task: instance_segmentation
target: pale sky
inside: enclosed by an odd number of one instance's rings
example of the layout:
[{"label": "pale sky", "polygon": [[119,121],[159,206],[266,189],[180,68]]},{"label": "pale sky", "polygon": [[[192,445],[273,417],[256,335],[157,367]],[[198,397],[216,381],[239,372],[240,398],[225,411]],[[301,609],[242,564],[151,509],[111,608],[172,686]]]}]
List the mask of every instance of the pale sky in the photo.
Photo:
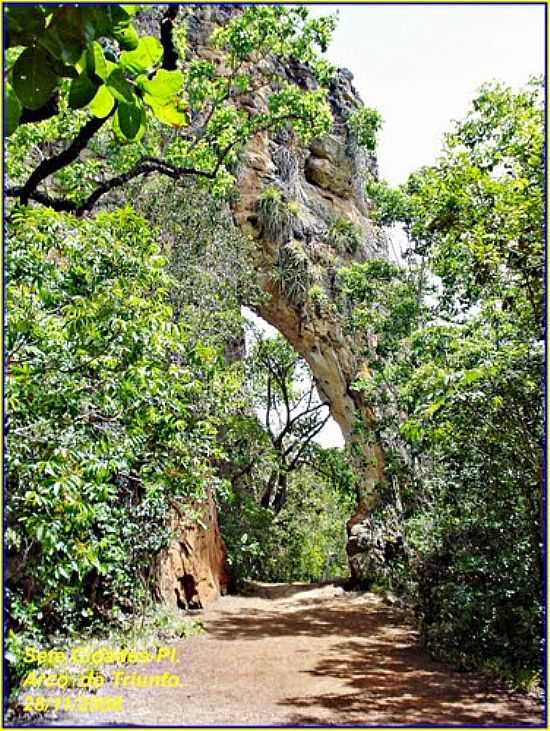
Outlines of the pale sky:
[{"label": "pale sky", "polygon": [[449,129],[451,120],[463,118],[480,84],[495,79],[517,86],[525,83],[530,75],[544,73],[544,7],[540,5],[385,5],[342,5],[320,4],[311,8],[311,14],[318,15],[338,12],[339,20],[328,56],[335,65],[348,68],[354,75],[354,83],[365,104],[377,108],[385,120],[379,139],[378,154],[381,176],[394,184],[404,182],[409,173],[421,166],[433,162],[440,149],[443,133]]},{"label": "pale sky", "polygon": [[[377,108],[384,120],[377,151],[381,177],[393,184],[403,183],[409,174],[420,166],[434,162],[440,150],[443,133],[449,129],[452,120],[463,118],[480,85],[494,79],[516,86],[522,86],[532,74],[544,74],[544,9],[542,5],[368,5],[342,5],[321,4],[311,7],[311,14],[320,15],[338,11],[339,21],[328,56],[333,64],[352,70],[355,85],[366,105]],[[338,426],[333,422],[328,424],[319,436],[319,442],[326,446],[343,446],[343,440]]]}]

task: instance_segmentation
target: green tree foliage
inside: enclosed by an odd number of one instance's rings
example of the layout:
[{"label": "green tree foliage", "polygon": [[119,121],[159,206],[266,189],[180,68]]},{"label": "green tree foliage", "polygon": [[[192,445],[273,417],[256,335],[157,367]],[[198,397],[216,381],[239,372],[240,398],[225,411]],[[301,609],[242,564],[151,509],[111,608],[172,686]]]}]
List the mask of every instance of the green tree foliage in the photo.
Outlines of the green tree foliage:
[{"label": "green tree foliage", "polygon": [[244,353],[244,339],[245,319],[241,313],[241,304],[255,306],[261,302],[263,295],[256,283],[256,276],[252,263],[252,242],[235,226],[229,205],[213,196],[190,178],[176,187],[163,178],[152,178],[146,181],[134,182],[127,188],[135,207],[159,232],[159,241],[167,261],[172,280],[169,298],[177,318],[187,326],[187,336],[193,340],[200,340],[224,351],[228,360],[238,360]]},{"label": "green tree foliage", "polygon": [[381,128],[383,122],[382,117],[379,112],[375,109],[367,107],[361,107],[350,114],[346,120],[348,128],[357,144],[373,153],[376,147],[377,134]]},{"label": "green tree foliage", "polygon": [[169,539],[168,516],[173,501],[204,498],[205,485],[217,485],[212,463],[222,455],[217,435],[228,405],[240,386],[240,380],[225,372],[220,352],[200,342],[192,342],[175,318],[168,300],[172,282],[149,224],[127,208],[84,221],[46,209],[20,208],[10,218],[8,269],[7,406],[8,582],[12,631],[35,634],[56,632],[61,626],[72,630],[132,609],[150,590],[154,557]]},{"label": "green tree foliage", "polygon": [[[74,632],[132,612],[152,590],[154,558],[170,539],[169,514],[174,502],[202,499],[207,486],[217,488],[222,523],[236,577],[307,581],[333,575],[344,567],[343,523],[350,513],[355,480],[342,451],[322,449],[313,441],[326,419],[304,363],[282,339],[259,341],[245,369],[239,363],[243,332],[240,304],[260,302],[244,238],[236,234],[227,208],[241,151],[254,134],[291,129],[302,142],[328,132],[332,118],[325,91],[333,69],[322,58],[335,23],[297,6],[248,6],[225,20],[210,38],[213,56],[198,59],[186,46],[193,7],[141,8],[113,4],[65,6],[27,4],[7,7],[8,248],[7,437],[8,650],[65,628]],[[447,135],[441,157],[398,189],[370,180],[366,186],[380,224],[403,223],[412,244],[407,267],[371,260],[339,270],[337,285],[350,313],[347,328],[366,330],[366,369],[354,385],[370,403],[385,456],[386,480],[374,521],[399,521],[405,549],[391,558],[386,580],[414,599],[428,648],[463,667],[483,667],[526,683],[540,666],[543,502],[542,491],[543,142],[542,84],[534,81],[519,93],[495,83],[481,89],[467,117]],[[315,283],[302,243],[284,240],[300,207],[268,185],[257,208],[265,236],[282,242],[277,268],[279,285],[299,307],[310,297],[322,311],[324,292]],[[372,152],[382,118],[365,108],[347,118],[350,140]],[[341,252],[355,253],[361,239],[350,221],[335,222],[326,235]],[[289,79],[284,66],[290,61],[310,65],[316,82],[306,90]],[[129,196],[144,217],[122,205]]]},{"label": "green tree foliage", "polygon": [[314,460],[289,474],[285,505],[276,513],[260,504],[250,491],[235,488],[224,502],[221,514],[221,529],[227,545],[233,580],[238,588],[246,578],[267,581],[319,581],[348,576],[345,524],[355,505],[355,495],[350,486],[353,481],[342,450],[323,449],[317,446]]},{"label": "green tree foliage", "polygon": [[540,84],[533,82],[520,92],[495,84],[482,88],[465,120],[455,125],[436,165],[420,170],[398,191],[370,184],[369,191],[379,201],[380,221],[403,221],[412,243],[410,265],[405,271],[381,261],[356,265],[340,273],[341,287],[354,304],[352,326],[368,329],[372,374],[355,385],[363,390],[380,416],[378,431],[388,453],[387,479],[400,490],[399,509],[408,552],[408,566],[396,564],[392,581],[405,582],[415,598],[426,642],[432,652],[463,667],[482,667],[525,683],[540,667],[542,604],[542,473],[543,411],[541,391],[543,372],[542,311],[543,231],[543,115]]},{"label": "green tree foliage", "polygon": [[249,409],[231,427],[226,435],[231,461],[226,475],[233,485],[231,491],[222,498],[220,511],[222,532],[227,546],[235,587],[248,578],[278,581],[316,581],[346,574],[345,523],[352,512],[355,498],[355,481],[344,452],[338,449],[324,449],[314,440],[329,418],[327,405],[318,398],[309,367],[282,337],[266,337],[251,327],[246,365],[246,389],[250,396]]},{"label": "green tree foliage", "polygon": [[441,159],[437,165],[424,168],[412,175],[401,189],[393,190],[382,184],[370,183],[367,187],[379,205],[378,219],[387,224],[397,219],[403,222],[417,253],[429,251],[432,270],[441,280],[444,303],[449,314],[464,312],[481,301],[500,297],[508,311],[512,308],[531,327],[542,318],[544,173],[543,158],[544,139],[542,85],[540,81],[533,80],[519,93],[498,84],[483,86],[465,121],[456,124],[452,132],[446,135]]},{"label": "green tree foliage", "polygon": [[[14,149],[29,136],[18,122],[50,121],[43,130],[46,142],[58,118],[77,115],[66,149],[44,157],[7,191],[25,204],[30,200],[79,214],[93,209],[103,195],[137,177],[156,173],[175,180],[197,176],[219,193],[228,191],[233,180],[232,170],[245,143],[258,132],[291,128],[303,142],[329,130],[332,120],[325,87],[333,71],[319,53],[326,48],[335,22],[329,18],[309,19],[307,9],[278,6],[247,7],[214,32],[210,42],[220,62],[192,57],[186,51],[185,30],[192,9],[183,9],[173,17],[170,7],[161,21],[170,32],[160,33],[163,43],[154,35],[139,36],[136,29],[154,9],[144,9],[133,23],[136,7],[116,5],[64,7],[29,5],[7,9],[8,43],[10,47],[8,75],[8,123]],[[290,58],[309,64],[317,80],[317,88],[306,91],[285,77],[283,63]],[[109,125],[118,143],[133,141],[130,154],[112,160],[97,149],[98,133]],[[94,173],[76,186],[81,195],[71,194],[63,183],[67,168],[76,163],[85,150]],[[40,184],[53,177],[60,193],[52,197]]]},{"label": "green tree foliage", "polygon": [[113,4],[100,6],[60,6],[34,5],[30,7],[11,6],[6,9],[7,45],[18,49],[19,53],[8,73],[10,97],[9,135],[16,130],[24,110],[48,116],[56,109],[59,91],[64,79],[68,79],[68,100],[71,110],[87,107],[94,117],[101,119],[111,116],[116,110],[112,129],[126,141],[143,136],[146,124],[145,106],[160,120],[181,127],[187,122],[180,95],[184,80],[181,71],[161,69],[164,50],[159,40],[152,36],[140,37],[132,21],[138,6]]}]

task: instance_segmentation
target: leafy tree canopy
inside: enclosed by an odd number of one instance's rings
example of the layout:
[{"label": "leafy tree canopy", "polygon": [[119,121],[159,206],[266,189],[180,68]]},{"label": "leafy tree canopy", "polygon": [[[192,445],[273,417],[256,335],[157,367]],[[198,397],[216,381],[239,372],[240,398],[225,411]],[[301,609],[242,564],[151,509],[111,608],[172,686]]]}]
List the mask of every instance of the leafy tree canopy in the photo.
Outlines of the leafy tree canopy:
[{"label": "leafy tree canopy", "polygon": [[[159,173],[175,180],[191,175],[200,177],[218,191],[227,190],[232,181],[232,169],[244,144],[257,132],[291,127],[303,141],[327,132],[332,119],[325,88],[333,70],[318,52],[325,50],[335,21],[329,18],[309,19],[307,9],[278,6],[247,7],[214,32],[211,42],[216,58],[201,58],[189,52],[185,43],[187,10],[167,9],[159,36],[138,34],[140,14],[135,5],[71,6],[26,5],[9,7],[6,12],[9,52],[7,96],[8,129],[16,148],[26,136],[19,134],[20,125],[43,119],[62,118],[64,128],[75,110],[81,110],[67,140],[66,149],[43,160],[7,192],[24,203],[33,200],[63,210],[81,214],[92,209],[104,194],[138,176]],[[65,172],[108,124],[119,142],[134,142],[131,153],[118,168],[103,161],[89,168],[76,200],[68,194],[62,180]],[[306,90],[287,78],[281,63],[290,59],[309,64],[317,80],[317,88]],[[55,175],[61,195],[54,197],[41,188],[41,184]],[[52,125],[42,128],[44,142],[52,135]]]},{"label": "leafy tree canopy", "polygon": [[382,224],[400,220],[404,223],[416,253],[428,255],[433,273],[441,279],[445,306],[451,315],[492,299],[512,308],[531,331],[534,322],[540,323],[543,308],[544,200],[544,129],[543,86],[540,80],[534,79],[520,92],[496,83],[485,85],[474,101],[468,114],[445,138],[445,145],[437,165],[424,168],[412,175],[403,187],[393,190],[382,183],[371,182],[367,188],[379,206],[377,215]]},{"label": "leafy tree canopy", "polygon": [[339,273],[341,290],[352,303],[350,327],[367,329],[369,369],[356,383],[376,414],[378,436],[385,448],[387,485],[377,514],[371,518],[384,531],[389,515],[400,523],[406,545],[385,577],[394,586],[406,586],[417,606],[426,642],[432,652],[463,667],[480,667],[528,685],[540,669],[542,601],[542,532],[544,523],[542,490],[543,426],[542,385],[544,353],[542,338],[544,222],[543,110],[541,82],[533,81],[519,92],[495,83],[482,87],[465,119],[454,126],[435,165],[418,170],[398,190],[370,180],[368,190],[377,203],[377,217],[382,223],[403,222],[411,242],[406,266],[373,261],[349,267]]},{"label": "leafy tree canopy", "polygon": [[184,325],[177,322],[168,300],[172,282],[148,222],[127,208],[84,221],[43,208],[22,208],[11,216],[8,267],[7,407],[8,533],[11,626],[22,633],[54,632],[61,624],[76,629],[101,617],[114,617],[119,609],[130,609],[149,586],[154,557],[170,538],[168,515],[174,501],[203,499],[207,485],[217,485],[214,465],[224,452],[216,436],[238,394],[241,381],[238,373],[224,367],[222,353],[213,346],[190,338]]}]

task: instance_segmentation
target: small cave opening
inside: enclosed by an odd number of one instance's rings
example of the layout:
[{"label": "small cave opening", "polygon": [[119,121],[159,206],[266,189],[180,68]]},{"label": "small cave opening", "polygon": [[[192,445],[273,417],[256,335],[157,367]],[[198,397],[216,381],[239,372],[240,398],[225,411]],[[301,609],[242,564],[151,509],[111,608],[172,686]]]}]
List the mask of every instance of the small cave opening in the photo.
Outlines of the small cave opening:
[{"label": "small cave opening", "polygon": [[195,579],[191,574],[184,573],[183,576],[178,577],[178,585],[175,589],[176,601],[178,608],[184,610],[197,610],[202,608],[202,603],[199,597]]}]

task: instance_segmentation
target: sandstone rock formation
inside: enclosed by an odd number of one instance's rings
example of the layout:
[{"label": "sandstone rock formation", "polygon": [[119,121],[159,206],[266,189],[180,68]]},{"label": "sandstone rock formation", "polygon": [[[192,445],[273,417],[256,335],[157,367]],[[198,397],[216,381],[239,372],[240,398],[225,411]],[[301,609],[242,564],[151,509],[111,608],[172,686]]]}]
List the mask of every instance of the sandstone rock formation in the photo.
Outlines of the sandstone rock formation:
[{"label": "sandstone rock formation", "polygon": [[[174,502],[172,524],[175,536],[169,547],[160,554],[158,568],[158,586],[159,598],[171,606],[181,609],[198,609],[226,592],[229,580],[225,546],[220,534],[216,506],[210,489],[205,502],[185,507],[185,512]],[[199,521],[189,520],[194,512]]]},{"label": "sandstone rock formation", "polygon": [[[341,68],[331,83],[329,97],[334,119],[332,132],[322,139],[315,139],[304,149],[290,133],[258,134],[248,145],[238,174],[239,198],[234,207],[234,217],[238,226],[256,240],[254,263],[262,287],[269,295],[257,313],[280,331],[309,364],[321,397],[327,401],[347,443],[355,442],[359,448],[354,450],[356,466],[361,476],[356,514],[348,523],[348,553],[353,577],[362,580],[373,574],[384,555],[383,541],[369,519],[369,512],[377,503],[377,487],[383,479],[383,452],[373,437],[374,416],[353,384],[368,365],[364,361],[364,334],[346,329],[345,315],[337,306],[337,269],[351,262],[387,257],[387,243],[382,231],[369,219],[369,202],[364,192],[365,173],[377,175],[376,157],[358,146],[346,123],[346,117],[363,104],[353,85],[351,72]],[[189,38],[193,53],[212,59],[207,39],[217,25],[225,22],[238,8],[225,6],[194,8]],[[352,250],[338,248],[331,239],[331,230],[340,220],[352,225],[360,232],[360,239]],[[281,212],[278,226],[262,212],[262,191],[269,187],[277,190],[288,213]],[[314,88],[315,82],[307,66],[295,63],[285,65],[283,71],[289,79],[305,88]],[[311,297],[312,287],[322,295],[318,298]],[[259,111],[263,111],[261,97],[257,102]]]},{"label": "sandstone rock formation", "polygon": [[[369,371],[363,354],[366,334],[348,330],[338,291],[337,272],[340,267],[372,258],[386,258],[388,245],[382,232],[369,218],[369,201],[364,192],[364,174],[377,175],[376,157],[359,146],[345,121],[350,113],[362,105],[350,71],[341,68],[331,83],[329,97],[334,119],[332,132],[322,139],[314,139],[304,149],[290,132],[257,134],[247,147],[238,172],[239,197],[233,209],[235,223],[255,240],[254,265],[262,289],[268,294],[257,313],[280,331],[309,364],[321,397],[327,401],[347,443],[356,445],[353,454],[360,480],[356,513],[348,523],[348,553],[352,577],[362,581],[375,575],[386,554],[385,541],[368,516],[378,499],[378,487],[383,480],[383,451],[374,438],[374,415],[353,385],[359,375]],[[205,535],[183,532],[166,556],[163,596],[190,604],[185,590],[177,587],[191,572],[202,603],[222,584],[221,556],[209,557],[207,545],[221,546],[214,516]],[[238,6],[202,5],[187,10],[189,53],[216,62],[220,55],[207,45],[212,31],[242,9]],[[277,69],[303,88],[313,88],[316,83],[307,66],[289,62]],[[332,230],[343,222],[359,234],[351,247],[335,241]],[[273,188],[280,200],[280,209],[269,212],[261,200],[267,188]],[[215,560],[212,576],[202,560]],[[249,101],[264,112],[262,97]],[[191,545],[195,545],[198,556],[192,556]]]}]

